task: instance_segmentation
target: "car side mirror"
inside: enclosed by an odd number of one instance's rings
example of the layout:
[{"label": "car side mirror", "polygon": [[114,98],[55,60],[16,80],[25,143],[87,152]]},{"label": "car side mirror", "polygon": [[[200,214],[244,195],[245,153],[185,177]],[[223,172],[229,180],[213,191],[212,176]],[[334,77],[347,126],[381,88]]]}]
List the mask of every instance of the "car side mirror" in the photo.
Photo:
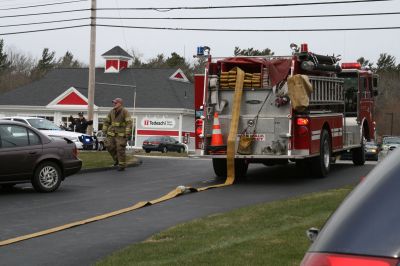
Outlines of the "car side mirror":
[{"label": "car side mirror", "polygon": [[317,228],[311,227],[313,228],[309,228],[306,232],[306,234],[311,243],[313,243],[317,237],[319,233],[319,229]]}]

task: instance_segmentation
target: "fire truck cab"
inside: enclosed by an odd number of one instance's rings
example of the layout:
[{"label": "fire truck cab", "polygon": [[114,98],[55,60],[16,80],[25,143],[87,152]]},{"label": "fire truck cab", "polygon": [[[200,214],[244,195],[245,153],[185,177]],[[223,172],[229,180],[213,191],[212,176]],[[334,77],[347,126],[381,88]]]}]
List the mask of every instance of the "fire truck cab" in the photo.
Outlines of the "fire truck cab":
[{"label": "fire truck cab", "polygon": [[[249,163],[262,163],[266,165],[294,163],[304,171],[311,170],[311,174],[316,177],[325,177],[336,157],[345,151],[351,150],[353,163],[358,166],[365,163],[364,142],[375,138],[374,101],[378,89],[378,77],[370,71],[361,69],[359,63],[346,63],[339,65],[339,57],[320,55],[308,51],[308,44],[302,44],[300,48],[291,45],[293,51],[291,56],[273,56],[212,58],[210,54],[197,54],[208,59],[204,74],[195,76],[196,140],[196,148],[201,156],[212,158],[214,171],[218,177],[226,177],[227,154],[226,149],[227,138],[230,130],[233,110],[240,110],[237,134],[237,146],[235,150],[235,174],[238,179],[245,177]],[[247,136],[252,145],[244,151],[240,145],[243,136]],[[216,146],[213,140],[217,135],[214,131],[217,126],[221,130],[217,133],[222,135],[222,143]],[[245,73],[243,83],[236,82],[238,68]],[[234,101],[238,87],[242,83],[240,103]]]}]

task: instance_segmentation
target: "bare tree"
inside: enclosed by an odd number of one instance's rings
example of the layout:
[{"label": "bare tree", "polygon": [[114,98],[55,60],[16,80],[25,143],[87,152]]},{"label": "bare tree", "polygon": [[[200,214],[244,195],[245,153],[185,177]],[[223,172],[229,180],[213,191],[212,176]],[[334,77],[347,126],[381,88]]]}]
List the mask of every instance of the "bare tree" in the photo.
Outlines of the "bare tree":
[{"label": "bare tree", "polygon": [[130,66],[132,68],[139,68],[143,67],[143,63],[141,58],[143,57],[143,54],[142,54],[134,49],[135,48],[131,48],[130,50],[130,54],[133,58],[132,57],[132,62]]}]

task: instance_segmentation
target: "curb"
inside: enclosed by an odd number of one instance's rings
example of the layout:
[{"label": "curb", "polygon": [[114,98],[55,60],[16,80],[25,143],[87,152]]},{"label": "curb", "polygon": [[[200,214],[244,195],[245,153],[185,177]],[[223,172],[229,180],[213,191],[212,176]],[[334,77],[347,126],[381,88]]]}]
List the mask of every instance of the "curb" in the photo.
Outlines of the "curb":
[{"label": "curb", "polygon": [[[76,173],[78,175],[80,174],[91,173],[105,171],[113,170],[116,168],[112,166],[110,167],[93,168],[87,169],[83,169]],[[138,160],[138,162],[137,163],[129,164],[125,167],[127,168],[136,167],[142,164],[142,160]]]}]

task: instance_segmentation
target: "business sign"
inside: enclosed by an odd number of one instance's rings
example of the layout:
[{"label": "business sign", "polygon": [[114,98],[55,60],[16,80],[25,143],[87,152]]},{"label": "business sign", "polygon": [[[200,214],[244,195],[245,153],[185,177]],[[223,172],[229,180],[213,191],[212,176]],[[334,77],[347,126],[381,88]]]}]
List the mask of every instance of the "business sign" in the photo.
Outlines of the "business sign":
[{"label": "business sign", "polygon": [[157,117],[146,117],[141,120],[141,126],[144,128],[158,128],[156,129],[163,128],[174,128],[175,126],[175,121],[173,118]]}]

